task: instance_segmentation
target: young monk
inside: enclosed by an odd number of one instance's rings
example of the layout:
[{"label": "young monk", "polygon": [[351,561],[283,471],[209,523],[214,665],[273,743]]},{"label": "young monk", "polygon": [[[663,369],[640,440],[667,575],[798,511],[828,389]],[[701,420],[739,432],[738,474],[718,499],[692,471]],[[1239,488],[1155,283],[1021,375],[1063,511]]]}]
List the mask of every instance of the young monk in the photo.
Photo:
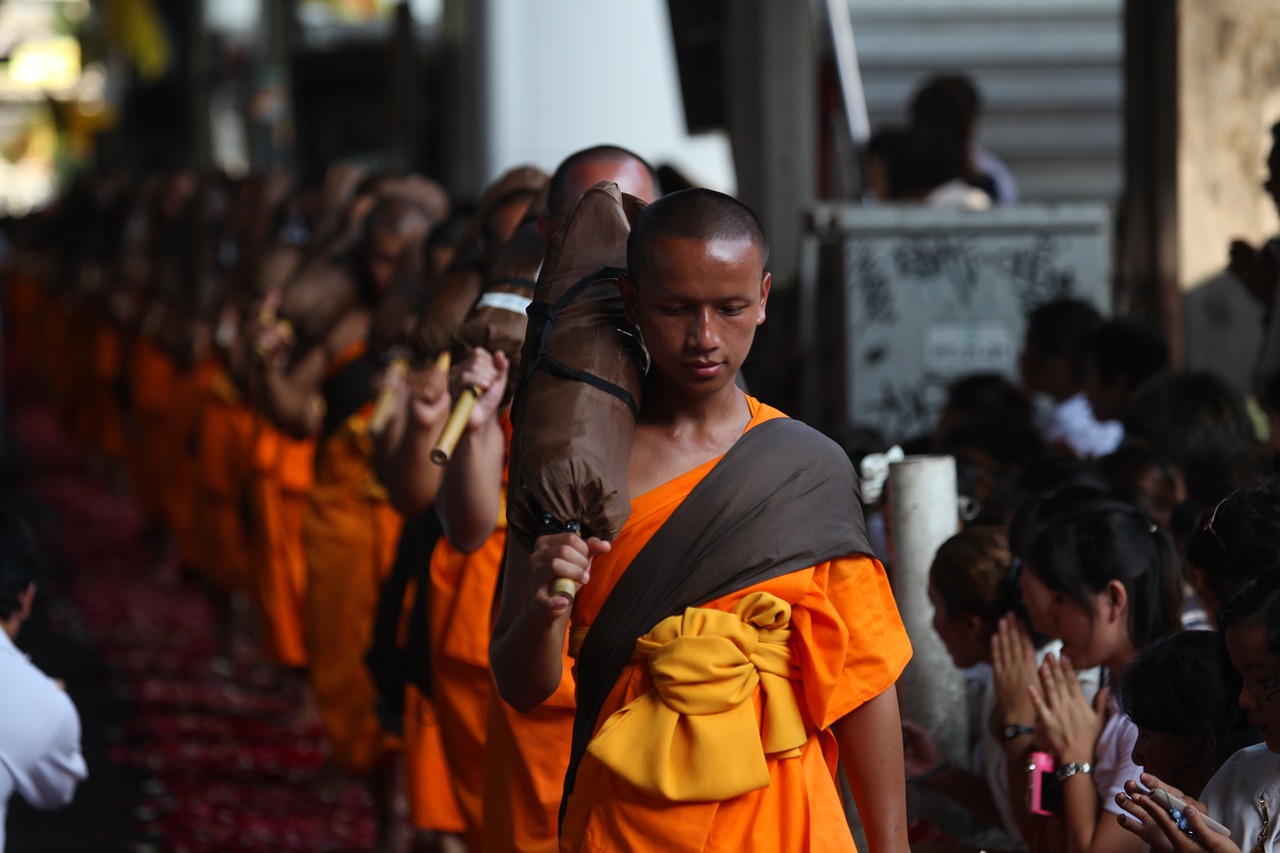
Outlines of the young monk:
[{"label": "young monk", "polygon": [[[555,691],[562,676],[561,651],[568,628],[577,651],[577,711],[560,850],[855,850],[835,781],[836,757],[841,758],[873,851],[907,851],[903,759],[895,682],[911,653],[882,565],[869,554],[853,468],[835,444],[739,391],[734,381],[764,315],[771,283],[764,234],[752,211],[726,195],[696,188],[659,199],[638,217],[628,244],[629,279],[622,280],[622,297],[652,356],[628,470],[631,516],[613,543],[561,534],[540,537],[529,555],[511,548],[490,654],[501,698],[520,710],[534,707]],[[576,602],[552,591],[556,578],[569,578],[579,587]],[[653,592],[686,591],[655,603]]]},{"label": "young monk", "polygon": [[[493,603],[507,537],[504,508],[510,425],[503,402],[510,364],[505,355],[478,348],[453,371],[455,391],[472,384],[483,392],[448,466],[438,505],[446,537],[437,545],[431,560],[434,697],[454,785],[466,820],[472,851],[556,851],[556,819],[572,733],[573,681],[567,666],[553,698],[525,715],[493,698],[488,653]],[[572,154],[556,171],[548,187],[549,209],[535,220],[544,237],[563,225],[584,192],[602,180],[615,181],[626,191],[647,201],[655,197],[658,189],[650,165],[632,152],[613,146],[599,146]],[[430,473],[421,470],[426,456],[402,454],[399,463],[406,478],[425,483]]]}]

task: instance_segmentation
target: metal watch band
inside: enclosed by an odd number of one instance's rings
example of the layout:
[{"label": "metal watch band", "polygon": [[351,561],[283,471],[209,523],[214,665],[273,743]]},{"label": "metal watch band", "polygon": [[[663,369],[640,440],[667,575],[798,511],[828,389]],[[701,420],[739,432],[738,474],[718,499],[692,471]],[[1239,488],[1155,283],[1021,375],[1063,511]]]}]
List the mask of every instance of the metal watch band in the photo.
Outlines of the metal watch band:
[{"label": "metal watch band", "polygon": [[1059,781],[1064,781],[1069,778],[1078,774],[1090,774],[1093,770],[1093,765],[1087,761],[1083,763],[1068,763],[1061,766],[1057,769],[1056,774]]}]

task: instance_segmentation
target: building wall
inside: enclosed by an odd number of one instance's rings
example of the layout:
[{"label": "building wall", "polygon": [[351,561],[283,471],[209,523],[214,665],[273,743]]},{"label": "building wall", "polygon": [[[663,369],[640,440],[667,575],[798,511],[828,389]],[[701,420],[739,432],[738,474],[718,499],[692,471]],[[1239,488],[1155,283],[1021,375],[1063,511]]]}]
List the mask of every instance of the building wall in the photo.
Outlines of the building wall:
[{"label": "building wall", "polygon": [[1232,239],[1245,239],[1257,246],[1276,233],[1280,225],[1274,207],[1261,188],[1270,141],[1269,127],[1280,120],[1280,6],[1272,0],[1181,0],[1178,9],[1179,118],[1178,161],[1178,277],[1184,296],[1187,366],[1216,369],[1244,391],[1261,336],[1261,308],[1249,299],[1234,280],[1222,274]]},{"label": "building wall", "polygon": [[478,179],[486,182],[507,168],[527,161],[550,171],[570,152],[595,144],[612,142],[632,149],[656,164],[669,161],[697,182],[729,192],[736,189],[728,140],[723,134],[689,135],[686,131],[671,33],[665,0],[488,0],[474,5],[483,6],[482,25],[473,31],[484,67],[478,108],[485,111]]}]

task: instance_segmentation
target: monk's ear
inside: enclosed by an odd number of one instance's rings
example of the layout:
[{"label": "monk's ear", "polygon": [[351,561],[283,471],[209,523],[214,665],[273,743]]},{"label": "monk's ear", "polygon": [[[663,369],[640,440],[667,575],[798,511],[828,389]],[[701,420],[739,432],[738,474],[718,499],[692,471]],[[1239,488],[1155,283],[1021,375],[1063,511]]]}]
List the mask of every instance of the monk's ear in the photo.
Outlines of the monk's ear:
[{"label": "monk's ear", "polygon": [[771,273],[766,272],[763,277],[761,283],[761,292],[756,323],[757,326],[762,325],[766,318],[766,310],[767,302],[771,289]]},{"label": "monk's ear", "polygon": [[623,301],[627,320],[632,326],[638,326],[638,315],[636,308],[637,289],[635,284],[628,274],[623,273],[618,276],[618,282],[620,295]]}]

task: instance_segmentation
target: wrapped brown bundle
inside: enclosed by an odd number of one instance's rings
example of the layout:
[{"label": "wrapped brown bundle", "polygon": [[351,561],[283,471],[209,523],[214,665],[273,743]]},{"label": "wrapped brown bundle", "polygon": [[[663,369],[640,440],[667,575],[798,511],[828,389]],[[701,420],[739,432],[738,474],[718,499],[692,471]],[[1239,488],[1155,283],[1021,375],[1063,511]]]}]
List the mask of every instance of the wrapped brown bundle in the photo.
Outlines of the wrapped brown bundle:
[{"label": "wrapped brown bundle", "polygon": [[[522,376],[513,411],[514,434],[510,469],[508,516],[509,528],[527,550],[539,535],[569,530],[612,541],[630,513],[627,473],[647,356],[642,343],[627,321],[616,281],[625,261],[631,219],[643,203],[620,192],[614,183],[601,183],[584,195],[565,226],[553,236],[539,277],[522,357]],[[571,597],[571,589],[556,590]]]},{"label": "wrapped brown bundle", "polygon": [[411,174],[406,176],[389,181],[379,188],[376,195],[379,200],[400,200],[408,202],[421,209],[431,221],[433,227],[448,217],[451,208],[448,194],[438,182],[417,174]]},{"label": "wrapped brown bundle", "polygon": [[320,342],[339,320],[360,304],[360,293],[356,283],[346,269],[326,259],[317,259],[304,265],[283,289],[277,313],[279,318],[290,323],[296,337],[301,342],[309,344]]},{"label": "wrapped brown bundle", "polygon": [[539,192],[548,180],[545,173],[530,165],[511,170],[485,190],[478,205],[475,218],[459,242],[456,255],[459,259],[442,275],[429,294],[421,316],[413,344],[416,356],[423,360],[431,359],[452,346],[454,332],[467,316],[479,297],[484,281],[483,263],[479,255],[482,234],[490,208],[504,198],[523,190]]},{"label": "wrapped brown bundle", "polygon": [[[533,298],[538,274],[548,246],[536,224],[527,221],[501,248],[490,266],[482,295],[473,310],[453,336],[467,351],[480,346],[491,352],[501,351],[509,357],[511,377],[519,376],[520,357],[528,323],[527,308]],[[514,382],[508,386],[508,397],[514,393]]]},{"label": "wrapped brown bundle", "polygon": [[[491,352],[503,352],[511,361],[507,390],[508,400],[514,392],[514,377],[519,375],[519,359],[528,323],[526,310],[532,299],[536,283],[535,279],[543,260],[546,244],[535,222],[527,222],[501,247],[489,269],[486,286],[475,307],[453,337],[467,351],[479,346]],[[446,463],[456,446],[478,395],[478,389],[467,387],[457,402],[430,457],[438,464]]]}]

